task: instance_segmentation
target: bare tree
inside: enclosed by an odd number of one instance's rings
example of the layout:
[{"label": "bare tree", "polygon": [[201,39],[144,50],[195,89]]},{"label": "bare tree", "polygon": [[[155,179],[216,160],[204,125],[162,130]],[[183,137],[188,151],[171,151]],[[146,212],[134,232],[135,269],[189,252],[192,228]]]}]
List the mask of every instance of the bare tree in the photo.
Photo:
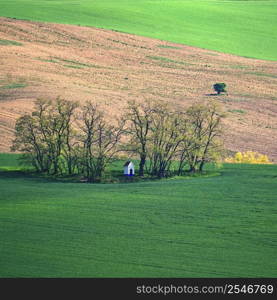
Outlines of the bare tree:
[{"label": "bare tree", "polygon": [[222,125],[221,120],[226,116],[218,104],[214,102],[210,102],[206,107],[207,112],[206,121],[206,137],[203,142],[202,152],[200,158],[199,171],[202,171],[205,163],[210,161],[214,161],[221,157],[221,154],[223,150],[223,145],[221,140],[222,130]]},{"label": "bare tree", "polygon": [[68,171],[72,171],[70,165],[72,157],[70,153],[72,147],[70,145],[72,137],[72,123],[73,113],[77,106],[77,102],[71,102],[57,98],[55,102],[48,100],[40,99],[35,102],[35,111],[30,115],[25,115],[18,119],[16,126],[16,138],[13,144],[13,150],[19,150],[29,154],[28,156],[32,158],[32,162],[38,171],[56,174],[62,171],[62,157],[64,156],[67,166]]},{"label": "bare tree", "polygon": [[61,167],[62,165],[62,158],[65,158],[67,164],[67,168],[72,174],[72,166],[70,165],[72,162],[72,153],[70,144],[70,140],[72,136],[72,125],[73,111],[77,108],[78,104],[76,102],[72,102],[57,98],[55,102],[46,100],[37,100],[36,105],[37,109],[32,115],[38,118],[39,127],[42,137],[42,139],[47,146],[49,163],[52,167],[47,171],[53,173],[51,174],[56,174],[63,171]]},{"label": "bare tree", "polygon": [[105,119],[104,114],[100,111],[96,105],[91,102],[87,102],[85,106],[82,109],[82,125],[81,129],[82,131],[81,140],[83,144],[83,156],[82,162],[84,165],[84,171],[89,182],[97,181],[101,181],[103,174],[108,163],[110,163],[115,157],[117,153],[121,150],[120,145],[121,139],[125,131],[124,126],[125,122],[117,120],[116,125],[112,125]]},{"label": "bare tree", "polygon": [[134,101],[128,102],[127,112],[127,116],[126,120],[129,121],[128,133],[131,138],[129,144],[130,145],[129,150],[133,151],[139,155],[140,159],[139,168],[138,172],[139,176],[144,176],[145,166],[147,158],[149,142],[150,128],[152,122],[153,108],[154,104],[150,101],[146,101],[145,103],[138,103]]},{"label": "bare tree", "polygon": [[214,161],[219,157],[222,150],[220,136],[222,132],[221,121],[224,116],[225,116],[218,104],[214,102],[210,102],[205,104],[195,104],[188,108],[186,112],[187,119],[186,124],[186,133],[181,143],[180,156],[180,164],[183,164],[179,168],[181,171],[185,161],[189,166],[189,172],[202,171],[205,163],[209,161]]},{"label": "bare tree", "polygon": [[48,170],[47,148],[41,137],[40,131],[38,125],[37,120],[32,116],[26,114],[17,119],[15,129],[15,139],[13,140],[13,144],[11,148],[12,151],[19,151],[24,153],[23,160],[31,163],[35,168],[39,172],[44,172]]},{"label": "bare tree", "polygon": [[77,131],[74,129],[73,124],[75,118],[74,113],[79,105],[77,102],[73,102],[62,100],[58,100],[57,105],[57,114],[61,121],[62,127],[62,136],[58,135],[58,141],[60,142],[61,150],[61,155],[65,162],[66,168],[69,175],[73,174],[75,170],[78,156],[77,155],[76,146],[78,145],[77,136]]},{"label": "bare tree", "polygon": [[150,159],[150,166],[149,170],[150,174],[158,176],[160,178],[165,176],[169,174],[170,172],[171,165],[176,156],[179,145],[181,143],[180,126],[181,122],[180,121],[179,114],[171,109],[168,105],[164,104],[159,104],[154,110],[152,117],[151,135],[150,137],[151,145],[149,153]]}]

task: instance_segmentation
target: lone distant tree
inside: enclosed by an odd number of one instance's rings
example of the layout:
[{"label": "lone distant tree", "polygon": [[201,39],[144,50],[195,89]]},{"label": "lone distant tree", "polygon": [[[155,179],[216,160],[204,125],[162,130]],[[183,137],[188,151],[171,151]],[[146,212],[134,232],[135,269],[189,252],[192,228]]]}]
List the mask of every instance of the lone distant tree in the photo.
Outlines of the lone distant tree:
[{"label": "lone distant tree", "polygon": [[226,84],[224,83],[217,83],[213,85],[214,90],[216,91],[218,95],[223,92],[226,92],[225,87],[226,89]]}]

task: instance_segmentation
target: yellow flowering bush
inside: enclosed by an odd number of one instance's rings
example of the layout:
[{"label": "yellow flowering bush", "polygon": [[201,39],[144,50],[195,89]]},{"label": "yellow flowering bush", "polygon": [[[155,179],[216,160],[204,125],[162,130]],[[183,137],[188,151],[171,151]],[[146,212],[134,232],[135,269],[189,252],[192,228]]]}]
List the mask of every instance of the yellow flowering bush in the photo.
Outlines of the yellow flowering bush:
[{"label": "yellow flowering bush", "polygon": [[247,152],[238,152],[233,156],[235,157],[227,157],[225,160],[225,162],[234,163],[239,163],[258,164],[271,164],[271,162],[269,160],[267,155],[261,154],[257,152],[249,151],[245,151]]}]

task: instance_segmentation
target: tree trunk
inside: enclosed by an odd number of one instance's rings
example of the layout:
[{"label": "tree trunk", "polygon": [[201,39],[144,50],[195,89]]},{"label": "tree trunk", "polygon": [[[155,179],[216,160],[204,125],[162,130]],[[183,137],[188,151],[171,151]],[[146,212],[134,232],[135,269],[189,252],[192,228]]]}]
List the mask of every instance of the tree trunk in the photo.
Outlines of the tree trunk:
[{"label": "tree trunk", "polygon": [[72,173],[72,159],[70,158],[67,159],[68,170],[68,174],[71,175],[72,175],[73,171]]},{"label": "tree trunk", "polygon": [[204,164],[204,160],[202,160],[199,167],[199,171],[202,172],[203,170]]},{"label": "tree trunk", "polygon": [[139,172],[138,171],[139,176],[143,177],[144,175],[144,168],[146,161],[146,156],[145,154],[141,154],[140,157]]},{"label": "tree trunk", "polygon": [[190,166],[189,173],[195,173],[196,171],[195,167],[194,166]]},{"label": "tree trunk", "polygon": [[58,162],[55,158],[54,162],[54,166],[53,175],[59,174],[58,173]]},{"label": "tree trunk", "polygon": [[182,160],[180,160],[178,169],[177,173],[179,177],[183,172],[184,165],[184,161]]}]

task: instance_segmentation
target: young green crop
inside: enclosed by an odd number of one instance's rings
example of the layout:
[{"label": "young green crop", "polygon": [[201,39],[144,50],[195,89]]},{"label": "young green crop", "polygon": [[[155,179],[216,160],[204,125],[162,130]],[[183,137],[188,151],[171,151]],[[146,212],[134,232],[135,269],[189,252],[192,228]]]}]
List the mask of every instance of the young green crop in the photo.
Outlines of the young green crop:
[{"label": "young green crop", "polygon": [[[239,165],[225,164],[220,176],[205,178],[176,179],[125,184],[94,184],[57,182],[6,169],[0,171],[0,254],[0,277],[277,277],[276,252],[277,248],[276,231],[276,181],[277,165]],[[11,155],[0,155],[0,167],[5,166],[17,167]]]},{"label": "young green crop", "polygon": [[252,1],[196,0],[192,1],[186,0],[104,0],[62,1],[54,0],[50,1],[44,0],[0,0],[0,12],[2,16],[41,21],[92,26],[117,30],[179,43],[235,54],[242,56],[273,60],[277,60],[277,38],[275,33],[277,24],[277,1],[273,0],[259,1]]}]

